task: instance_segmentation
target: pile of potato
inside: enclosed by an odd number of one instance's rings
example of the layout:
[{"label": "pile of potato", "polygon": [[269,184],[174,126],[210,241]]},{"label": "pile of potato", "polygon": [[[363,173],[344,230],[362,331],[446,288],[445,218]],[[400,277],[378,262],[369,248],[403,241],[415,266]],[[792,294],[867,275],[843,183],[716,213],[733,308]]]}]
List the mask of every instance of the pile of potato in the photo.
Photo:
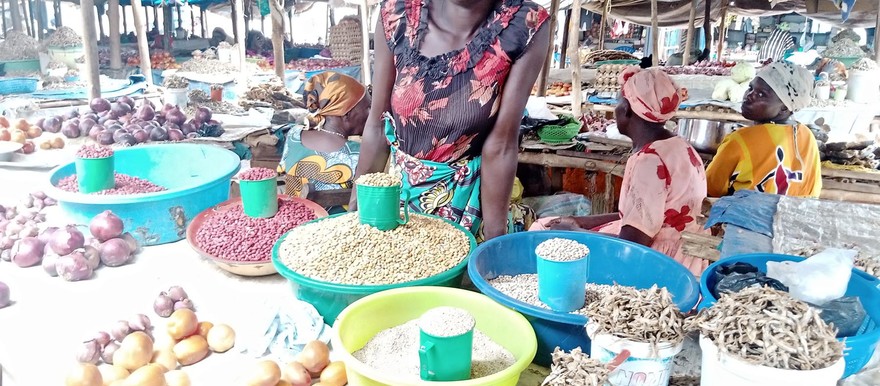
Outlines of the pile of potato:
[{"label": "pile of potato", "polygon": [[[558,97],[571,95],[572,89],[572,84],[568,82],[554,82],[547,86],[546,96],[554,96]],[[531,94],[533,95],[537,95],[537,86],[533,86]]]},{"label": "pile of potato", "polygon": [[64,140],[60,137],[44,138],[36,145],[33,140],[39,138],[43,135],[43,131],[38,124],[30,124],[26,119],[20,119],[10,122],[6,117],[0,116],[0,141],[8,141],[20,143],[23,145],[21,152],[25,154],[33,153],[38,147],[44,150],[64,148],[65,144]]}]

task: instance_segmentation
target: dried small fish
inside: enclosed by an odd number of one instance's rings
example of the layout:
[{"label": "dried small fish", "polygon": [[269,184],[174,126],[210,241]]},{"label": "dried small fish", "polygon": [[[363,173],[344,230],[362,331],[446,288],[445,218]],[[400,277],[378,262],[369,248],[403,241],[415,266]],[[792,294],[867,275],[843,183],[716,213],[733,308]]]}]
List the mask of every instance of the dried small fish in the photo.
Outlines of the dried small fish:
[{"label": "dried small fish", "polygon": [[163,84],[164,87],[174,89],[189,88],[189,80],[180,76],[172,75],[164,79]]},{"label": "dried small fish", "polygon": [[38,58],[39,54],[39,45],[35,39],[23,33],[13,30],[7,32],[6,39],[0,43],[0,61],[8,61],[34,59]]},{"label": "dried small fish", "polygon": [[757,365],[790,370],[810,370],[827,368],[842,358],[844,345],[836,339],[837,329],[821,320],[819,311],[781,291],[766,287],[762,288],[754,287],[735,293],[722,295],[713,307],[704,309],[696,316],[686,321],[686,329],[698,330],[716,344],[721,351]]},{"label": "dried small fish", "polygon": [[641,290],[630,287],[614,285],[607,295],[597,301],[587,305],[586,313],[592,323],[596,324],[599,332],[638,342],[655,344],[664,343],[672,343],[676,344],[682,341],[684,337],[683,323],[684,317],[672,300],[672,296],[665,287],[659,288],[655,285],[649,289]]},{"label": "dried small fish", "polygon": [[566,353],[557,346],[552,355],[551,373],[542,382],[541,386],[599,386],[604,385],[611,372],[607,369],[606,365],[582,352],[580,347],[574,348],[571,352]]},{"label": "dried small fish", "polygon": [[82,37],[76,33],[76,31],[71,28],[66,26],[62,26],[55,31],[45,42],[48,47],[63,48],[75,47],[83,45]]}]

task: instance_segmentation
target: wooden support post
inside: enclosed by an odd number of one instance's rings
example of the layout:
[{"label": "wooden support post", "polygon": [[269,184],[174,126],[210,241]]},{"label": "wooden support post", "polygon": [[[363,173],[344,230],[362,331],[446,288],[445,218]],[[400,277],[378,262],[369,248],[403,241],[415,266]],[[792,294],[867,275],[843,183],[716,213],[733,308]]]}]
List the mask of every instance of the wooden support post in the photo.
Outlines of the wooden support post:
[{"label": "wooden support post", "polygon": [[176,5],[177,17],[177,23],[176,28],[182,28],[182,23],[183,21],[182,16],[181,7],[178,3],[178,5]]},{"label": "wooden support post", "polygon": [[566,14],[563,27],[563,34],[561,42],[562,42],[560,49],[560,56],[559,69],[564,69],[566,65],[567,52],[571,19],[571,9],[566,11]]},{"label": "wooden support post", "polygon": [[120,11],[119,0],[109,0],[107,4],[108,9],[109,29],[110,62],[110,70],[118,70],[122,68],[120,33]]},{"label": "wooden support post", "polygon": [[659,46],[660,30],[658,26],[658,8],[657,0],[651,0],[651,13],[652,17],[651,24],[652,65],[652,66],[656,68],[659,64],[660,59],[659,54]]},{"label": "wooden support post", "polygon": [[[195,27],[195,23],[196,19],[194,11],[192,7],[192,5],[190,5],[190,10],[191,26],[190,35],[195,35],[196,32]],[[205,35],[201,36],[204,37],[204,36]]]},{"label": "wooden support post", "polygon": [[692,6],[690,10],[689,19],[689,24],[688,24],[685,47],[682,58],[682,65],[688,65],[689,63],[691,53],[693,46],[695,28],[694,24],[696,15],[696,9],[698,0],[692,0]]},{"label": "wooden support post", "polygon": [[85,68],[85,78],[88,96],[89,100],[101,97],[97,48],[97,38],[95,28],[95,7],[94,0],[80,0],[81,12],[83,23],[82,35],[86,67]]},{"label": "wooden support post", "polygon": [[284,72],[285,68],[284,53],[284,44],[283,35],[284,31],[283,20],[283,6],[279,0],[269,0],[272,34],[273,52],[275,72],[282,82],[284,81]]},{"label": "wooden support post", "polygon": [[35,38],[37,37],[37,31],[35,14],[34,9],[34,3],[30,0],[24,0],[26,7],[26,11],[25,15],[27,15],[29,20],[29,27],[30,35]]},{"label": "wooden support post", "polygon": [[138,4],[139,0],[135,0],[132,4],[132,12],[139,53],[141,73],[145,76],[148,86],[153,88],[153,82],[151,65],[147,37],[147,29],[149,25],[146,20],[146,15],[147,13],[144,8]]},{"label": "wooden support post", "polygon": [[287,22],[288,32],[291,40],[293,43],[293,39],[294,33],[292,24],[294,16],[294,11],[292,6],[288,11],[288,20],[287,18],[288,24]]},{"label": "wooden support post", "polygon": [[37,16],[36,21],[38,33],[37,32],[37,36],[41,41],[45,36],[45,32],[47,29],[46,23],[47,21],[45,2],[41,1],[37,1]]},{"label": "wooden support post", "polygon": [[21,11],[23,14],[25,25],[24,24],[25,29],[23,32],[33,37],[32,23],[32,19],[29,15],[27,0],[21,0]]},{"label": "wooden support post", "polygon": [[239,56],[239,69],[242,77],[244,77],[244,66],[246,58],[245,41],[246,41],[245,24],[244,0],[234,0],[234,9],[236,13],[236,27],[235,33],[237,37],[237,45]]},{"label": "wooden support post", "polygon": [[173,10],[171,5],[166,3],[163,7],[163,47],[168,53],[172,53],[171,41],[171,37],[173,29]]},{"label": "wooden support post", "polygon": [[127,18],[125,10],[125,6],[121,6],[120,11],[122,18],[123,35],[124,34],[128,35],[127,22]]},{"label": "wooden support post", "polygon": [[370,35],[370,8],[368,0],[363,0],[359,6],[361,15],[360,18],[362,34],[362,42],[363,46],[362,53],[362,81],[364,85],[369,86],[371,83],[371,73],[369,49]]},{"label": "wooden support post", "polygon": [[579,51],[580,43],[580,27],[581,5],[580,1],[572,1],[572,13],[571,22],[569,26],[569,33],[568,48],[572,72],[572,113],[575,119],[579,119],[582,114],[582,104],[583,94],[579,91],[582,89],[581,78],[581,67]]},{"label": "wooden support post", "polygon": [[231,9],[232,23],[234,43],[238,44],[241,40],[239,36],[238,21],[239,20],[238,11],[239,7],[236,3],[244,0],[231,0]]},{"label": "wooden support post", "polygon": [[711,25],[711,0],[705,0],[704,17],[703,25],[705,41],[705,49],[710,51],[711,55],[712,36]]},{"label": "wooden support post", "polygon": [[105,37],[105,32],[103,26],[103,22],[102,13],[101,13],[99,8],[98,7],[94,7],[95,12],[95,21],[97,22],[98,28],[98,35],[97,39],[100,40],[104,35]]},{"label": "wooden support post", "polygon": [[880,12],[877,12],[877,18],[875,26],[874,39],[874,43],[875,61],[880,61]]},{"label": "wooden support post", "polygon": [[719,23],[718,32],[717,55],[717,60],[720,61],[722,60],[723,52],[723,45],[726,34],[727,27],[726,18],[727,20],[728,4],[729,0],[722,0],[721,17]]},{"label": "wooden support post", "polygon": [[0,0],[0,15],[4,16],[0,16],[0,25],[2,25],[2,35],[5,40],[6,36],[7,26],[5,14],[6,14],[6,9],[5,0]]},{"label": "wooden support post", "polygon": [[57,0],[53,1],[53,9],[55,17],[55,26],[53,26],[53,29],[57,29],[56,30],[62,26],[61,4],[60,0]]},{"label": "wooden support post", "polygon": [[604,49],[605,43],[606,31],[607,19],[611,9],[611,0],[606,0],[603,6],[603,10],[601,18],[600,30],[599,35],[599,42],[598,46],[600,50]]},{"label": "wooden support post", "polygon": [[159,18],[158,7],[161,7],[157,5],[157,6],[152,7],[153,11],[153,28],[157,31],[159,31]]},{"label": "wooden support post", "polygon": [[550,68],[552,63],[552,58],[554,51],[554,44],[557,26],[558,23],[557,16],[559,12],[559,6],[560,0],[552,0],[550,10],[550,38],[549,51],[544,62],[541,72],[538,79],[538,87],[537,94],[540,98],[545,96],[548,82]]},{"label": "wooden support post", "polygon": [[207,13],[204,9],[200,7],[200,23],[202,27],[202,32],[203,38],[208,38],[211,32],[208,26],[207,21]]}]

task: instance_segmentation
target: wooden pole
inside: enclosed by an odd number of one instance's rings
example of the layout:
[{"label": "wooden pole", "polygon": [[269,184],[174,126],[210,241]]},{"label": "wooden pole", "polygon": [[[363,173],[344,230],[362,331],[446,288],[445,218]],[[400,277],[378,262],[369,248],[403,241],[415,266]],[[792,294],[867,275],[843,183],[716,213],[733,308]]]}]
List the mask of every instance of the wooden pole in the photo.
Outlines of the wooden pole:
[{"label": "wooden pole", "polygon": [[0,25],[2,25],[2,35],[5,40],[6,37],[7,26],[6,19],[5,15],[6,13],[6,9],[5,0],[0,0],[0,15],[4,16],[0,16]]},{"label": "wooden pole", "polygon": [[566,11],[563,29],[562,43],[560,49],[560,56],[559,69],[564,69],[566,65],[567,52],[568,46],[569,35],[571,19],[571,9]]},{"label": "wooden pole", "polygon": [[105,37],[105,32],[103,26],[103,18],[99,8],[95,7],[95,19],[97,23],[99,29],[98,32],[98,40],[100,40],[104,35]]},{"label": "wooden pole", "polygon": [[32,22],[32,18],[29,13],[28,0],[21,0],[21,5],[25,24],[25,28],[24,32],[29,35],[33,36]]},{"label": "wooden pole", "polygon": [[705,41],[705,49],[711,51],[712,36],[711,25],[711,0],[705,0],[704,17],[703,25]]},{"label": "wooden pole", "polygon": [[880,61],[880,12],[877,12],[877,18],[875,26],[874,39],[874,43],[875,61]]},{"label": "wooden pole", "polygon": [[135,0],[132,4],[132,12],[139,53],[141,73],[145,76],[147,84],[151,87],[153,86],[152,72],[147,37],[146,35],[149,24],[146,20],[146,14],[145,8],[136,3],[140,0]]},{"label": "wooden pole", "polygon": [[235,31],[238,38],[237,45],[239,56],[239,68],[242,77],[246,76],[243,73],[246,58],[245,43],[246,39],[245,34],[245,25],[244,0],[234,0],[234,9],[236,13],[236,29]]},{"label": "wooden pole", "polygon": [[238,7],[235,3],[244,0],[231,0],[231,9],[232,23],[234,42],[239,43],[240,42],[238,26],[237,24],[239,19],[238,12]]},{"label": "wooden pole", "polygon": [[557,17],[559,10],[559,6],[560,0],[552,0],[550,10],[550,39],[551,43],[549,46],[549,51],[544,62],[538,81],[538,86],[537,95],[540,97],[545,97],[551,64],[554,51],[554,44],[558,22]]},{"label": "wooden pole", "polygon": [[124,5],[120,7],[121,11],[120,11],[122,18],[123,35],[124,34],[128,35],[127,22],[127,18]]},{"label": "wooden pole", "polygon": [[651,12],[652,16],[651,25],[651,33],[652,55],[652,66],[656,68],[659,64],[659,44],[660,30],[658,26],[658,17],[657,0],[651,0]]},{"label": "wooden pole", "polygon": [[692,6],[690,10],[689,18],[689,22],[687,30],[685,49],[682,56],[682,65],[688,65],[693,45],[695,26],[694,26],[696,14],[696,9],[698,0],[692,0]]},{"label": "wooden pole", "polygon": [[119,0],[109,0],[108,3],[109,34],[110,58],[110,66],[111,70],[118,70],[122,68],[120,33],[120,11]]},{"label": "wooden pole", "polygon": [[722,60],[723,50],[723,45],[726,34],[727,26],[727,21],[726,23],[728,8],[728,0],[722,0],[721,18],[719,22],[718,32],[717,55],[717,60],[720,61]]},{"label": "wooden pole", "polygon": [[[196,20],[194,11],[191,4],[190,4],[191,29],[190,35],[194,35],[196,33],[195,26],[195,22]],[[204,35],[201,36],[204,37]]]},{"label": "wooden pole", "polygon": [[82,35],[85,59],[86,66],[85,77],[88,96],[90,100],[101,96],[97,48],[97,39],[95,27],[95,7],[94,0],[81,0],[80,3],[83,22]]},{"label": "wooden pole", "polygon": [[275,73],[283,82],[284,78],[285,63],[284,58],[284,44],[283,35],[284,31],[283,20],[283,7],[279,0],[269,0],[271,24],[272,26],[272,38]]},{"label": "wooden pole", "polygon": [[42,40],[45,36],[45,32],[47,28],[46,24],[47,18],[45,4],[46,3],[42,1],[38,1],[37,3],[38,9],[37,16],[36,20],[38,33],[37,34],[39,39]]},{"label": "wooden pole", "polygon": [[153,21],[154,29],[159,32],[159,18],[158,7],[160,6],[154,6],[153,8],[152,6],[153,12]]},{"label": "wooden pole", "polygon": [[572,113],[576,120],[582,116],[582,104],[583,94],[579,91],[582,89],[581,78],[581,68],[579,50],[580,42],[580,27],[581,5],[580,0],[572,1],[572,13],[571,22],[569,26],[569,33],[568,48],[572,69]]},{"label": "wooden pole", "polygon": [[29,32],[32,37],[37,37],[37,31],[35,14],[33,8],[33,4],[31,0],[22,0],[26,7],[25,15],[29,17],[26,18],[29,20]]},{"label": "wooden pole", "polygon": [[294,14],[293,7],[290,7],[292,8],[288,10],[288,20],[287,18],[288,24],[287,22],[288,32],[292,42],[293,40],[293,35],[294,37],[292,22],[293,22]]},{"label": "wooden pole", "polygon": [[53,9],[55,17],[55,25],[53,28],[57,30],[59,28],[62,26],[62,18],[61,11],[60,0],[57,0],[53,1]]},{"label": "wooden pole", "polygon": [[168,53],[172,53],[171,44],[171,36],[173,28],[173,10],[171,4],[164,4],[163,7],[163,47]]},{"label": "wooden pole", "polygon": [[362,0],[360,6],[362,38],[363,49],[362,50],[362,80],[364,85],[369,86],[371,83],[371,73],[369,49],[369,44],[370,40],[369,35],[370,28],[369,27],[371,18],[370,17],[370,8],[367,0]]},{"label": "wooden pole", "polygon": [[611,0],[606,0],[603,6],[603,10],[601,20],[599,36],[599,44],[598,46],[600,50],[604,49],[605,44],[606,28],[607,20],[611,7]]}]

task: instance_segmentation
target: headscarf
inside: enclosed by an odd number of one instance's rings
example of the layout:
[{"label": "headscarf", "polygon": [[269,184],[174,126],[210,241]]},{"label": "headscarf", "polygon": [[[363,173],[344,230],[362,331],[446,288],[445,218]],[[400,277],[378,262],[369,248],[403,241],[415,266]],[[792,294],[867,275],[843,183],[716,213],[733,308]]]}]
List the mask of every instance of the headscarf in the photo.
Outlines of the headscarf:
[{"label": "headscarf", "polygon": [[653,68],[643,70],[637,66],[633,66],[624,70],[619,77],[619,82],[623,85],[622,90],[623,96],[629,103],[633,111],[640,117],[648,122],[662,123],[672,118],[678,109],[681,101],[680,90],[676,84],[666,73],[659,69]]},{"label": "headscarf", "polygon": [[786,62],[775,62],[760,70],[755,77],[763,79],[770,87],[788,109],[793,113],[798,111],[806,107],[811,103],[813,87],[815,78],[805,67]]},{"label": "headscarf", "polygon": [[342,117],[349,112],[362,100],[366,93],[366,88],[355,79],[349,76],[331,71],[327,71],[311,77],[305,84],[303,93],[306,106],[310,114],[310,120],[314,122],[316,127],[322,125],[325,117],[330,116]]}]

